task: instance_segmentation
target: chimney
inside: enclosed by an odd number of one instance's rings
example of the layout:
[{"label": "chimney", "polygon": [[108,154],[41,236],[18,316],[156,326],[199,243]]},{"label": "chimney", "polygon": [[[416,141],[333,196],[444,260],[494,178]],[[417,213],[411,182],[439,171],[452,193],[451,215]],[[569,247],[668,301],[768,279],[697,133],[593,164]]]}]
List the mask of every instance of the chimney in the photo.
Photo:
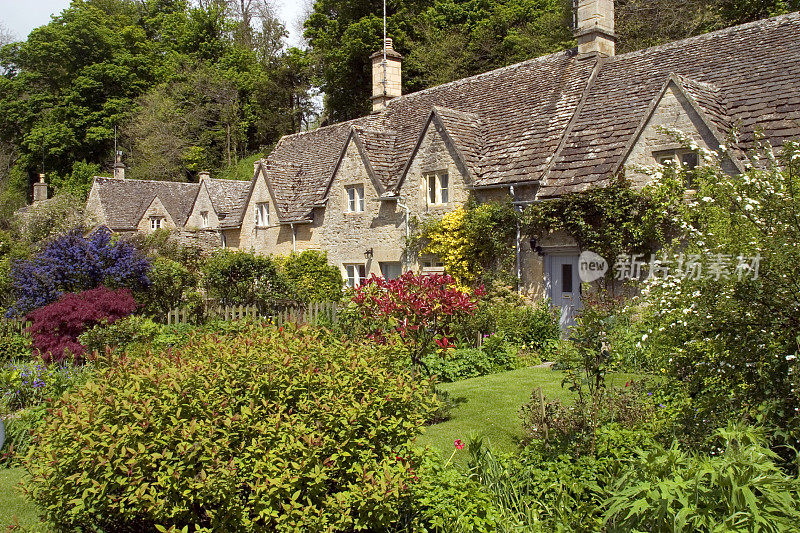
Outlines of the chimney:
[{"label": "chimney", "polygon": [[578,42],[578,59],[600,56],[605,57],[611,57],[615,55],[615,47],[616,35],[614,31],[614,0],[574,0],[576,13],[575,35]]},{"label": "chimney", "polygon": [[372,65],[372,98],[373,106],[372,113],[379,113],[385,108],[388,101],[402,95],[402,88],[401,67],[403,56],[393,49],[393,42],[392,38],[386,38],[384,43],[385,49],[371,55]]},{"label": "chimney", "polygon": [[47,200],[48,196],[48,187],[45,181],[45,174],[39,174],[39,181],[33,184],[33,203],[36,204],[42,201]]},{"label": "chimney", "polygon": [[115,162],[113,168],[113,172],[114,178],[125,179],[125,165],[121,161],[122,155],[122,151],[117,151],[115,154]]},{"label": "chimney", "polygon": [[201,171],[198,173],[199,181],[201,183],[206,180],[210,179],[210,172],[208,171]]}]

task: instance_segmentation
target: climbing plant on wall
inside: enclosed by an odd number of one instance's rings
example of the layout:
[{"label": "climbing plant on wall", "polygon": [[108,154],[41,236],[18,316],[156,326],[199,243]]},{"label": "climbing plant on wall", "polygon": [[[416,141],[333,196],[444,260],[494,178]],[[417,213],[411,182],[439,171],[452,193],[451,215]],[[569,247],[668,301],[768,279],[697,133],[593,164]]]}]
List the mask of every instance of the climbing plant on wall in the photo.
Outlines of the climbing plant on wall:
[{"label": "climbing plant on wall", "polygon": [[510,203],[493,202],[480,204],[471,202],[444,215],[441,219],[431,218],[420,223],[410,240],[409,247],[413,252],[424,255],[435,255],[442,263],[446,272],[462,286],[473,286],[498,277],[510,280],[515,254],[515,239],[517,215]]}]

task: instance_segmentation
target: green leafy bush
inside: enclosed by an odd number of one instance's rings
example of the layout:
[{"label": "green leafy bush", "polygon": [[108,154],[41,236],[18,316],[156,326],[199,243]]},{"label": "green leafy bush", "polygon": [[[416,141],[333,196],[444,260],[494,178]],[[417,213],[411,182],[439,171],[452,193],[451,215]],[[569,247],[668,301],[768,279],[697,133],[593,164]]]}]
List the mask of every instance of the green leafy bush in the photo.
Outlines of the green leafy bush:
[{"label": "green leafy bush", "polygon": [[339,268],[333,265],[328,264],[327,253],[313,250],[309,250],[298,253],[293,253],[285,257],[277,257],[276,259],[293,288],[298,300],[306,302],[317,301],[339,301],[342,296],[342,289],[344,282]]},{"label": "green leafy bush", "polygon": [[92,353],[104,354],[107,347],[119,353],[125,352],[129,355],[142,355],[149,351],[157,352],[184,342],[188,339],[186,333],[191,326],[168,326],[157,323],[147,318],[139,316],[131,316],[107,325],[98,325],[79,336],[79,342],[85,346],[87,352]]},{"label": "green leafy bush", "polygon": [[399,347],[347,342],[321,329],[249,327],[234,335],[201,334],[181,349],[139,358],[119,357],[99,378],[56,402],[25,462],[30,474],[30,495],[46,517],[61,529],[152,530],[156,525],[204,531],[344,531],[385,528],[397,522],[401,506],[414,482],[415,460],[411,441],[437,405],[429,384],[397,365]]},{"label": "green leafy bush", "polygon": [[196,291],[198,283],[198,276],[181,263],[167,258],[158,256],[152,261],[148,276],[151,285],[145,290],[135,292],[135,297],[140,306],[140,312],[148,316],[163,319],[169,311],[176,307],[180,307],[189,303]]},{"label": "green leafy bush", "polygon": [[5,434],[6,438],[2,448],[0,448],[0,464],[16,464],[26,455],[34,438],[35,433],[44,418],[46,411],[46,406],[42,404],[35,407],[24,409],[2,417],[5,425]]},{"label": "green leafy bush", "polygon": [[76,366],[71,364],[61,365],[46,365],[41,359],[33,361],[29,359],[9,362],[0,367],[0,414],[36,406],[51,398],[59,396],[68,390],[86,381],[94,373],[91,365]]},{"label": "green leafy bush", "polygon": [[271,258],[247,252],[226,250],[217,251],[205,260],[202,267],[203,280],[208,296],[217,300],[224,305],[268,304],[277,300],[293,297],[289,282]]},{"label": "green leafy bush", "polygon": [[22,327],[12,323],[0,322],[0,362],[29,358],[31,356],[33,348],[31,336]]},{"label": "green leafy bush", "polygon": [[777,466],[778,456],[765,447],[765,438],[756,431],[738,429],[732,426],[716,433],[722,447],[712,456],[696,456],[682,451],[675,442],[670,448],[656,446],[640,451],[614,486],[610,497],[604,502],[607,531],[639,531],[662,532],[685,531],[705,532],[718,531],[795,531],[800,521],[800,480],[788,476]]},{"label": "green leafy bush", "polygon": [[[432,354],[422,358],[431,375],[436,375],[441,382],[450,382],[513,369],[517,367],[517,360],[507,343],[497,336],[488,337],[483,349],[463,348],[443,351],[442,355]],[[492,337],[497,337],[501,342],[490,341]]]}]

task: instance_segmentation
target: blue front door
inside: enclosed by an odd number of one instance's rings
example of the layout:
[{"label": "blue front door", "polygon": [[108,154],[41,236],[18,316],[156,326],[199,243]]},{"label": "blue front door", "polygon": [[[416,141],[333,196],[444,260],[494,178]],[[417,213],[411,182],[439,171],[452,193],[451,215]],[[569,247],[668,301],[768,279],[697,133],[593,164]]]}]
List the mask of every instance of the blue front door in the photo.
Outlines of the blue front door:
[{"label": "blue front door", "polygon": [[579,254],[547,255],[546,266],[546,274],[548,278],[548,294],[554,307],[560,310],[560,325],[563,331],[575,324],[575,315],[581,307],[579,269]]}]

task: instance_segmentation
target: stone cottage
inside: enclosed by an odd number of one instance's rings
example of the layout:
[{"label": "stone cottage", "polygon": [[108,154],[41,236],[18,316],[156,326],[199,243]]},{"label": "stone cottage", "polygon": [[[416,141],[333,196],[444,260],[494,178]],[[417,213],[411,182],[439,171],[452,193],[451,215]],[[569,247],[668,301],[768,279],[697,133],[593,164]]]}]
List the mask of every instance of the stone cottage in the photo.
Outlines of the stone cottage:
[{"label": "stone cottage", "polygon": [[[438,216],[473,197],[482,202],[509,198],[519,206],[606,185],[615,175],[624,172],[640,185],[644,179],[633,167],[675,161],[690,165],[700,164],[696,153],[685,150],[658,126],[678,129],[692,136],[699,147],[715,150],[736,130],[739,142],[730,146],[729,172],[739,170],[738,155],[752,146],[758,131],[775,145],[800,136],[800,13],[794,13],[622,55],[615,55],[613,0],[579,0],[577,12],[577,48],[545,56],[408,95],[401,95],[401,57],[387,38],[385,50],[373,55],[373,114],[358,119],[284,137],[266,158],[257,162],[247,192],[218,224],[226,246],[270,255],[310,249],[325,250],[351,286],[372,274],[394,277],[406,270],[437,270],[436,257],[407,257],[403,249],[411,217]],[[577,243],[567,236],[556,236],[536,243],[539,252],[532,250],[530,239],[518,238],[520,287],[531,296],[547,296],[566,310],[581,306]],[[165,192],[120,207],[126,222],[125,228],[140,230],[163,212],[164,224],[196,223],[194,208],[181,215],[166,189],[189,190],[199,184],[165,184]],[[108,187],[108,179],[94,186]]]}]

